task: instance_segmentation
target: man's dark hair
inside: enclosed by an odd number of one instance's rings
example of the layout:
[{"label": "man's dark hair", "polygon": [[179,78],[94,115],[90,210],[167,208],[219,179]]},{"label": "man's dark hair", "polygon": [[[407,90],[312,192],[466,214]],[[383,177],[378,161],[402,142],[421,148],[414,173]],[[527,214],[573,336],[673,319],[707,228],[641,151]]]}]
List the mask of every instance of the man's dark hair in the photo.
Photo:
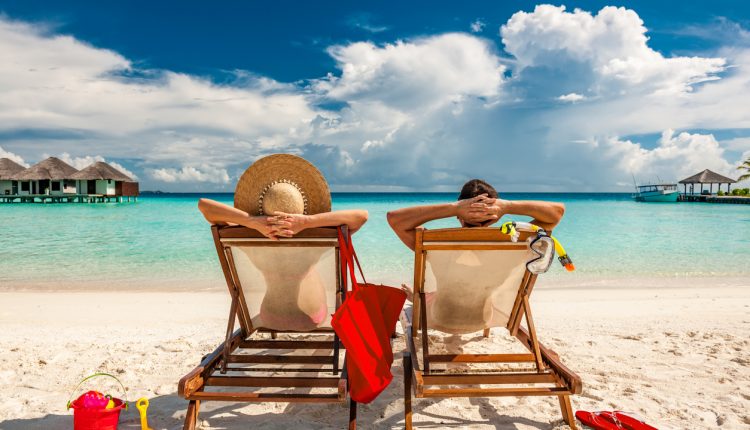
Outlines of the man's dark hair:
[{"label": "man's dark hair", "polygon": [[493,188],[490,184],[483,180],[477,179],[472,179],[464,184],[459,195],[458,200],[462,200],[472,198],[482,194],[487,194],[491,198],[498,198],[498,194],[494,187]]}]

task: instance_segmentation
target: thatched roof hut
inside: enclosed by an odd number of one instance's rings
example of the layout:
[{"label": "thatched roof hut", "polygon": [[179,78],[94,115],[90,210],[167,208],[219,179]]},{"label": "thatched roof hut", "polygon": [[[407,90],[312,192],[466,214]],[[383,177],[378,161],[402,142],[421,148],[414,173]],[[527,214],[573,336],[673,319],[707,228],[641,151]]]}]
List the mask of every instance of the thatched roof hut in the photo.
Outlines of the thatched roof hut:
[{"label": "thatched roof hut", "polygon": [[0,158],[0,180],[15,180],[20,172],[26,169],[25,167],[19,164],[8,158]]},{"label": "thatched roof hut", "polygon": [[111,180],[129,182],[133,182],[133,179],[123,173],[105,162],[98,161],[70,176],[70,179],[79,180]]},{"label": "thatched roof hut", "polygon": [[71,176],[79,171],[56,157],[50,157],[30,167],[19,173],[15,179],[22,180],[58,180],[71,179]]},{"label": "thatched roof hut", "polygon": [[712,184],[716,183],[721,184],[725,183],[727,184],[736,183],[736,180],[727,177],[714,172],[707,169],[687,178],[678,182],[684,184]]},{"label": "thatched roof hut", "polygon": [[[717,191],[721,191],[721,184],[727,184],[727,192],[730,192],[730,186],[732,183],[736,183],[736,180],[724,176],[707,169],[705,170],[678,182],[684,186],[684,193],[688,195],[688,185],[690,185],[690,194],[694,193],[695,189],[695,184],[700,184],[700,195],[709,194],[713,194],[713,184],[718,184]],[[704,192],[704,184],[709,184],[709,189]]]}]

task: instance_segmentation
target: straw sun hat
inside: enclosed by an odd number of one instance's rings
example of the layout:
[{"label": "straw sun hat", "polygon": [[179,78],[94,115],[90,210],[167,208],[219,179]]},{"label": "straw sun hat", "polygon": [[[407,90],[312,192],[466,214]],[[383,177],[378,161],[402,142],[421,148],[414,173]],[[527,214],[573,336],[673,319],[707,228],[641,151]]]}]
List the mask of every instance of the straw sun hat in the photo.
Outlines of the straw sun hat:
[{"label": "straw sun hat", "polygon": [[331,198],[328,184],[319,170],[313,165],[301,157],[289,154],[274,154],[262,158],[253,163],[241,176],[235,190],[234,206],[252,215],[271,215],[277,211],[298,214],[315,214],[331,211]]}]

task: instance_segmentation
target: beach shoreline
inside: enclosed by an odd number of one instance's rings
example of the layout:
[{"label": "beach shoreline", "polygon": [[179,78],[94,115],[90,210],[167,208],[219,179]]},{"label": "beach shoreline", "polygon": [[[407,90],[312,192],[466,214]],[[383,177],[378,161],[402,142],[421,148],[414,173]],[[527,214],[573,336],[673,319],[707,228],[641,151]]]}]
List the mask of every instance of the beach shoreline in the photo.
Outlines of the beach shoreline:
[{"label": "beach shoreline", "polygon": [[[58,280],[22,282],[4,282],[0,287],[0,293],[25,292],[29,293],[40,292],[61,293],[82,292],[122,293],[135,292],[153,293],[166,292],[178,293],[183,292],[226,292],[226,282],[219,277],[215,279],[152,279],[121,280],[109,279],[105,281],[95,280],[62,281]],[[687,275],[659,276],[652,275],[621,277],[607,277],[595,275],[584,275],[563,273],[553,277],[543,275],[538,278],[536,289],[582,289],[597,288],[601,289],[664,288],[702,288],[710,286],[735,287],[750,287],[750,277],[737,275],[724,276],[720,275],[686,276]],[[402,283],[412,285],[411,275],[398,277],[390,277],[387,279],[367,278],[374,283],[397,286]]]},{"label": "beach shoreline", "polygon": [[[620,409],[636,412],[661,428],[746,428],[750,423],[750,396],[740,390],[750,384],[750,361],[746,359],[750,336],[750,290],[745,283],[719,278],[692,280],[682,287],[667,282],[661,286],[637,284],[619,288],[607,286],[567,287],[540,286],[531,297],[540,339],[559,353],[564,363],[582,376],[584,392],[572,399],[574,410]],[[219,288],[209,291],[93,291],[0,291],[0,352],[0,428],[5,430],[28,429],[69,429],[73,419],[64,407],[71,390],[81,378],[96,371],[114,372],[126,384],[130,401],[142,396],[150,397],[149,424],[155,429],[180,429],[187,402],[175,396],[177,381],[220,343],[223,338],[230,298]],[[510,426],[519,429],[564,429],[556,399],[532,398],[415,400],[415,423],[418,427],[491,428]],[[208,402],[201,409],[206,428],[242,429],[252,425],[258,428],[342,428],[347,410],[341,405],[227,404]],[[371,405],[361,405],[359,418],[362,428],[403,428],[403,408],[400,358],[405,344],[399,338],[395,343],[394,383]],[[503,329],[494,329],[491,338],[474,346],[481,352],[501,348],[507,340]],[[136,414],[131,411],[123,414],[121,428],[137,428]]]}]

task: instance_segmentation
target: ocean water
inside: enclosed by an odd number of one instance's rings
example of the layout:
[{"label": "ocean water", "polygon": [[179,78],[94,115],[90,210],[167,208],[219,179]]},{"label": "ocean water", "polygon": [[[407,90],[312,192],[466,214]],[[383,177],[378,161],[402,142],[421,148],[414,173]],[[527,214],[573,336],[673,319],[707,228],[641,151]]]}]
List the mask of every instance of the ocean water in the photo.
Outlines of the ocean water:
[{"label": "ocean water", "polygon": [[[165,194],[141,196],[136,204],[0,204],[0,288],[91,287],[116,289],[125,286],[150,288],[167,287],[224,287],[208,224],[196,208],[199,197],[207,197],[231,204],[232,194]],[[750,206],[700,203],[650,204],[633,202],[627,194],[569,194],[507,193],[502,196],[511,200],[532,199],[559,201],[566,204],[566,214],[554,234],[562,241],[577,268],[575,273],[566,273],[556,262],[544,278],[574,283],[580,279],[653,277],[744,277],[750,274]],[[455,193],[342,193],[333,195],[333,209],[361,208],[369,210],[370,220],[355,236],[355,245],[370,282],[411,283],[413,255],[397,238],[386,222],[386,211],[399,207],[454,201]],[[458,226],[455,218],[428,223],[431,228]],[[521,216],[507,219],[524,220]]]}]

